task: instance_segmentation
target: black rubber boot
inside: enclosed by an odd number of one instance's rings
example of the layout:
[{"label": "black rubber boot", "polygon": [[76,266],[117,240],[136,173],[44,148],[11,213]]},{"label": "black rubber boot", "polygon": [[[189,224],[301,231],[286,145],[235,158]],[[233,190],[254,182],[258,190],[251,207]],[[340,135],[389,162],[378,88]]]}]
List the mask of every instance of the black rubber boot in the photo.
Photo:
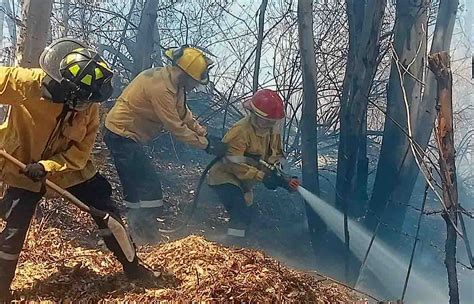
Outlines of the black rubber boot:
[{"label": "black rubber boot", "polygon": [[9,303],[13,300],[12,296],[10,291],[9,290],[4,292],[0,291],[0,304]]},{"label": "black rubber boot", "polygon": [[10,290],[7,286],[7,288],[3,287],[0,287],[0,304],[9,303],[12,301],[12,295]]},{"label": "black rubber boot", "polygon": [[9,303],[12,299],[12,295],[10,289],[11,282],[12,282],[14,277],[17,261],[12,261],[0,259],[0,304]]},{"label": "black rubber boot", "polygon": [[159,227],[157,218],[162,210],[162,208],[142,208],[140,209],[132,209],[128,210],[127,215],[127,221],[131,235],[133,240],[137,245],[152,244],[157,244],[160,240]]}]

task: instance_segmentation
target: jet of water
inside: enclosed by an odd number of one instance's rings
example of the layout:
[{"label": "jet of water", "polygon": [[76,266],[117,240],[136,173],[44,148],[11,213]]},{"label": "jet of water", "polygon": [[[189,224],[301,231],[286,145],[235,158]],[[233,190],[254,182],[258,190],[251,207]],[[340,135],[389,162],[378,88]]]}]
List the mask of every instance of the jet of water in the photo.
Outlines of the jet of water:
[{"label": "jet of water", "polygon": [[[366,266],[379,280],[390,293],[396,295],[401,295],[406,275],[408,264],[384,243],[376,239],[372,245],[367,261]],[[344,237],[343,214],[335,208],[304,188],[300,186],[298,191],[311,207],[322,219],[326,224],[337,236],[344,243]],[[409,280],[409,285],[414,288],[408,290],[406,297],[407,303],[415,303],[418,301],[425,303],[448,303],[447,297],[427,279],[421,276],[416,270],[412,270]],[[356,257],[362,261],[368,248],[372,234],[359,224],[349,219],[348,223],[351,241],[350,248]]]}]

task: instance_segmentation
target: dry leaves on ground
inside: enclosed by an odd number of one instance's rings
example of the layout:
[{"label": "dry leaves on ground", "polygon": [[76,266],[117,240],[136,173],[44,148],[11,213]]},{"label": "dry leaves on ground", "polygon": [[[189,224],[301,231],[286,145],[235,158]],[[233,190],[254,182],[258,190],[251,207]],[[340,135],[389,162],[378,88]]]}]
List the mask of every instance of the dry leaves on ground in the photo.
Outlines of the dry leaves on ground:
[{"label": "dry leaves on ground", "polygon": [[252,250],[227,248],[198,236],[190,236],[180,240],[155,246],[144,247],[140,249],[140,255],[143,261],[163,274],[161,280],[153,284],[127,281],[111,254],[94,248],[87,248],[72,240],[58,229],[49,228],[38,233],[36,224],[22,255],[14,284],[16,299],[60,301],[77,301],[98,302],[102,300],[147,302],[156,301],[186,301],[279,302],[348,303],[358,300],[348,289],[335,283],[319,281],[314,277],[290,269],[260,252]]}]

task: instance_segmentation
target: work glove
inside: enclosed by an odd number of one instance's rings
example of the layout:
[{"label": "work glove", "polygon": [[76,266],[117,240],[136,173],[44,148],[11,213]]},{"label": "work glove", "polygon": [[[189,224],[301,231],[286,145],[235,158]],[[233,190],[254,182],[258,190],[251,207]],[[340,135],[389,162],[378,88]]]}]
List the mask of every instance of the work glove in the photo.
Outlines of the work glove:
[{"label": "work glove", "polygon": [[220,138],[211,135],[207,135],[206,137],[208,141],[208,145],[205,150],[208,154],[210,154],[214,155],[218,157],[221,157],[225,155],[228,149],[228,145],[227,144],[222,142]]},{"label": "work glove", "polygon": [[267,172],[264,176],[263,180],[262,181],[265,187],[270,190],[274,190],[278,188],[281,184],[281,180],[275,172],[274,170]]},{"label": "work glove", "polygon": [[288,180],[286,189],[290,192],[294,192],[297,191],[297,190],[300,185],[300,181],[295,177],[292,177]]},{"label": "work glove", "polygon": [[265,175],[263,181],[262,181],[266,188],[272,190],[274,190],[279,187],[283,188],[290,192],[296,192],[300,184],[300,183],[296,176],[290,177],[280,174],[278,174],[274,169],[266,174]]},{"label": "work glove", "polygon": [[20,173],[25,175],[35,182],[43,181],[47,174],[47,173],[43,165],[39,163],[31,163],[25,166],[25,168],[20,170]]},{"label": "work glove", "polygon": [[206,127],[199,125],[198,124],[195,128],[195,132],[200,136],[205,136],[207,135],[207,131]]}]

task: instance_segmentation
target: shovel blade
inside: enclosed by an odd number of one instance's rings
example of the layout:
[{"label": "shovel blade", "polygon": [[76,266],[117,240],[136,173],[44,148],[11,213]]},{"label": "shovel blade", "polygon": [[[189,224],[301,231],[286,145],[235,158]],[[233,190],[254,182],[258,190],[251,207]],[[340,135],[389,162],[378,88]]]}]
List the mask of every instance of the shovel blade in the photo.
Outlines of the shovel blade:
[{"label": "shovel blade", "polygon": [[116,219],[111,216],[106,217],[106,222],[108,227],[114,236],[128,261],[131,262],[135,259],[136,253],[135,248],[133,244],[129,234],[124,225]]}]

